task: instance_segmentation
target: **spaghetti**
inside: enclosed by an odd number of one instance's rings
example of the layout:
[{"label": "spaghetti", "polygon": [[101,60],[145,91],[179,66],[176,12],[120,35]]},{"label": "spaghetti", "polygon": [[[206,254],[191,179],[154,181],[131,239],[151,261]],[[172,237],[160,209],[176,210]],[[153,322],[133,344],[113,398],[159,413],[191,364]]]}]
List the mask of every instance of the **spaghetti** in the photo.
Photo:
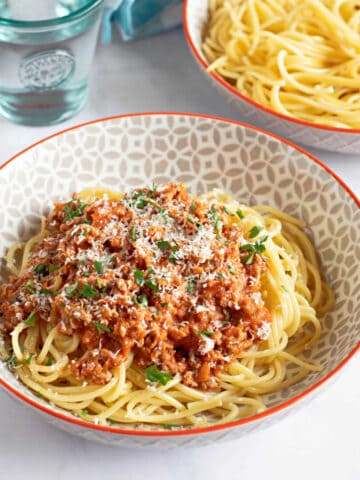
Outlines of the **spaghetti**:
[{"label": "spaghetti", "polygon": [[[65,204],[56,204],[54,212],[42,224],[41,232],[27,243],[14,245],[8,252],[7,263],[14,276],[0,288],[1,327],[11,353],[7,360],[23,383],[39,395],[58,406],[95,423],[147,424],[175,428],[186,425],[198,426],[231,421],[266,409],[261,395],[285,388],[321,367],[307,362],[299,357],[302,352],[314,346],[322,333],[318,316],[331,309],[334,294],[322,280],[315,251],[302,229],[304,224],[291,216],[266,206],[245,207],[218,190],[196,198],[189,196],[183,186],[170,183],[149,189],[136,190],[129,195],[89,188]],[[296,374],[289,375],[289,365],[297,366]],[[23,254],[20,262],[15,259],[20,250]]]},{"label": "spaghetti", "polygon": [[334,127],[354,129],[360,129],[360,2],[352,0],[306,0],[302,2],[291,0],[209,0],[209,19],[205,32],[202,48],[209,63],[209,71],[215,70],[245,96],[275,111],[291,117]]}]

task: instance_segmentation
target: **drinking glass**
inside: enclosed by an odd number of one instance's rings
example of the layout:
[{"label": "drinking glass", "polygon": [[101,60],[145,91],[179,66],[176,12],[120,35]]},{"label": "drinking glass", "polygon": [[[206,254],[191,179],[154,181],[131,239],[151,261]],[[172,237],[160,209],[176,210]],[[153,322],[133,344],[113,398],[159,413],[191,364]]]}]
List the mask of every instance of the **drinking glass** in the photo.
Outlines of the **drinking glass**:
[{"label": "drinking glass", "polygon": [[88,77],[94,53],[101,16],[103,0],[0,0],[0,113],[14,122],[29,125],[49,125],[63,121],[75,115],[85,105],[88,94]]}]

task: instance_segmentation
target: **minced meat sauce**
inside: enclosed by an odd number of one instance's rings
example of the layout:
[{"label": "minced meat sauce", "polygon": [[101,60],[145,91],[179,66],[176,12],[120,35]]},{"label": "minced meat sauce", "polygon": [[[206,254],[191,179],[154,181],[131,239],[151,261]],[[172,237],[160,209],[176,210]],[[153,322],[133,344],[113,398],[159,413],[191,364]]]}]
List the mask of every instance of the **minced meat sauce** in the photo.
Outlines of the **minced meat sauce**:
[{"label": "minced meat sauce", "polygon": [[70,354],[70,370],[76,379],[97,384],[104,384],[110,380],[112,369],[126,360],[132,351],[137,365],[143,369],[153,366],[159,371],[172,375],[180,374],[185,385],[206,390],[219,386],[218,375],[245,350],[265,337],[269,331],[270,313],[264,305],[260,294],[261,278],[267,267],[266,257],[243,247],[249,239],[248,232],[244,232],[239,222],[233,220],[235,214],[219,204],[201,201],[189,195],[182,184],[170,183],[151,188],[136,190],[118,200],[105,196],[89,204],[83,203],[77,195],[68,203],[57,203],[46,224],[48,234],[33,250],[25,274],[10,277],[9,283],[0,286],[0,319],[3,332],[9,334],[18,323],[35,314],[36,321],[56,326],[62,335],[78,335],[80,341],[78,349]]}]

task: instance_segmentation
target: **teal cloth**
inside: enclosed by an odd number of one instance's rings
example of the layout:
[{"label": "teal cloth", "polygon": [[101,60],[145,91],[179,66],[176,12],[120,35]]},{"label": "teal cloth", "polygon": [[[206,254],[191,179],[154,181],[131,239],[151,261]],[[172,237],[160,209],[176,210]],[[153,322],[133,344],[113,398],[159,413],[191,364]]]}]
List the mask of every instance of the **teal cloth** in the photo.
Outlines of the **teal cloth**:
[{"label": "teal cloth", "polygon": [[182,0],[109,0],[105,4],[105,12],[103,24],[103,42],[108,43],[111,39],[111,33],[113,27],[117,28],[120,32],[122,39],[127,41],[162,32],[180,25],[182,20]]}]

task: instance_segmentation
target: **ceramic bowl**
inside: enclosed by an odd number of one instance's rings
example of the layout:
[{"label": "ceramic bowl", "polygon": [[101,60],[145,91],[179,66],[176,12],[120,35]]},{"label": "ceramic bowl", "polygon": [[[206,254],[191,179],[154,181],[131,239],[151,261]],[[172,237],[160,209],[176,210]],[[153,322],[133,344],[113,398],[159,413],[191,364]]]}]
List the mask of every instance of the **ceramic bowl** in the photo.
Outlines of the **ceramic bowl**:
[{"label": "ceramic bowl", "polygon": [[246,97],[215,72],[207,72],[208,63],[202,51],[201,47],[204,28],[208,18],[208,6],[209,0],[184,0],[184,29],[188,44],[192,53],[205,76],[226,101],[238,110],[241,115],[241,119],[245,118],[249,122],[286,138],[296,143],[331,151],[352,154],[360,152],[360,130],[352,129],[336,128],[324,125],[317,125],[313,123],[293,118],[274,111]]},{"label": "ceramic bowl", "polygon": [[39,229],[40,216],[47,213],[52,202],[69,198],[73,192],[91,186],[100,185],[121,191],[126,191],[135,187],[170,181],[184,182],[192,194],[200,194],[216,187],[226,190],[242,202],[249,204],[269,204],[305,220],[310,228],[323,265],[326,276],[336,293],[336,304],[332,312],[322,320],[325,333],[316,347],[310,353],[310,359],[325,366],[322,372],[312,373],[299,383],[285,390],[265,397],[269,409],[257,415],[227,424],[182,431],[139,430],[128,425],[123,427],[107,427],[91,424],[38,398],[20,383],[4,364],[0,362],[0,383],[6,391],[57,426],[82,437],[115,445],[137,447],[201,445],[222,439],[232,439],[271,424],[312,399],[315,393],[323,389],[356,351],[359,337],[360,293],[358,282],[360,275],[360,220],[359,201],[335,174],[317,160],[299,148],[260,130],[231,121],[191,114],[137,114],[97,121],[69,129],[39,142],[15,156],[0,169],[0,258],[14,241],[27,239]]}]

